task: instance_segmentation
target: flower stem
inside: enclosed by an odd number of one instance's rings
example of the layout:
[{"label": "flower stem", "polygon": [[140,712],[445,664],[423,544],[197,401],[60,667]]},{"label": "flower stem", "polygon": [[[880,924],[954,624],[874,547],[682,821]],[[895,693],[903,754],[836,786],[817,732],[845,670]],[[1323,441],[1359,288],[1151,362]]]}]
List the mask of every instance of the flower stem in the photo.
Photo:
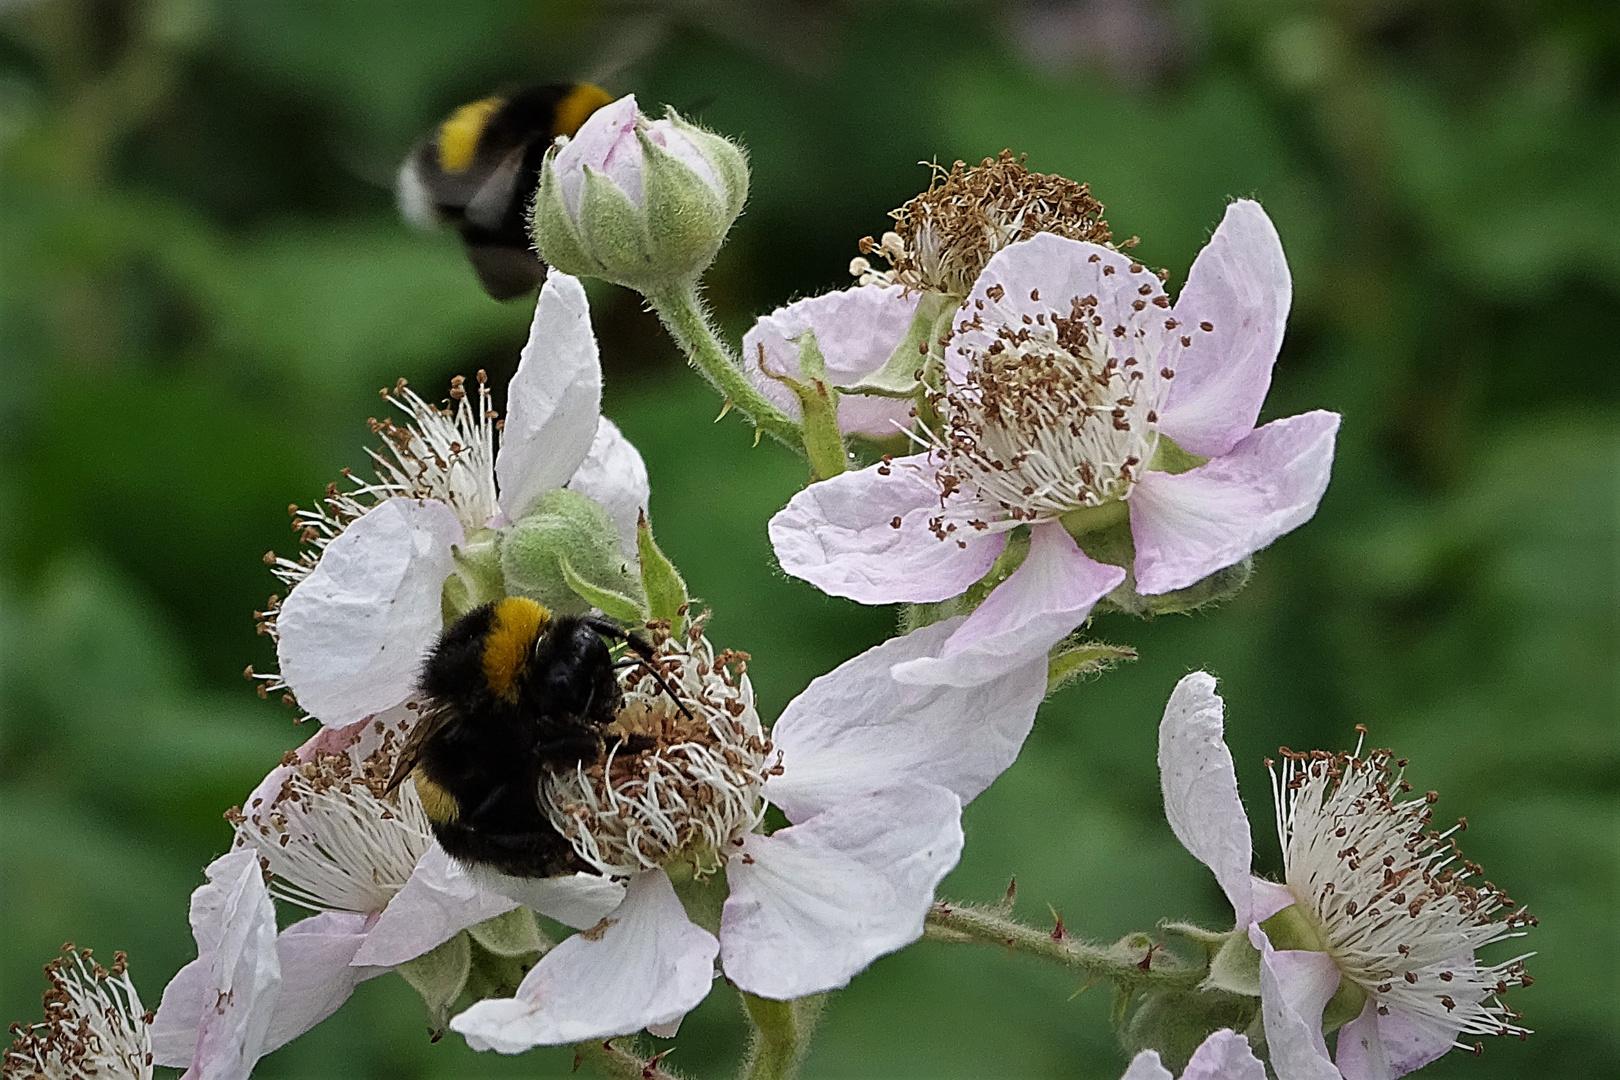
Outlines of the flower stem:
[{"label": "flower stem", "polygon": [[760,393],[748,379],[726,345],[718,338],[697,295],[695,283],[686,283],[646,295],[647,299],[692,365],[722,393],[729,407],[738,409],[761,431],[795,449],[802,448],[802,436],[798,425]]},{"label": "flower stem", "polygon": [[1006,907],[971,906],[937,900],[927,915],[924,937],[945,942],[994,945],[1079,971],[1094,979],[1107,979],[1125,991],[1151,986],[1192,988],[1205,978],[1206,967],[1194,967],[1163,948],[1149,935],[1129,935],[1113,945],[1097,945],[1071,936],[1060,921],[1051,931],[1030,927],[1013,918]]},{"label": "flower stem", "polygon": [[739,991],[754,1030],[754,1038],[741,1075],[746,1080],[786,1080],[796,1073],[808,1050],[810,1037],[823,1002],[823,995],[786,1002],[763,998]]},{"label": "flower stem", "polygon": [[580,1063],[588,1063],[600,1074],[610,1080],[680,1080],[677,1074],[665,1069],[661,1063],[662,1054],[645,1060],[638,1054],[611,1041],[588,1041],[574,1045],[576,1070]]}]

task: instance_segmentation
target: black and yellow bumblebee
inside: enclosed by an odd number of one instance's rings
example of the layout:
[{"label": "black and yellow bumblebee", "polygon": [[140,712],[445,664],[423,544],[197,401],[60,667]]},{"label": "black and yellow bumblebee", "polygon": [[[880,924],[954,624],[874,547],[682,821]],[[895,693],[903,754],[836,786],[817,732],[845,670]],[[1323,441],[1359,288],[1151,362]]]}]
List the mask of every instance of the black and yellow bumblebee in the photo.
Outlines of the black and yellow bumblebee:
[{"label": "black and yellow bumblebee", "polygon": [[[539,802],[539,786],[545,772],[596,760],[605,752],[606,730],[623,702],[616,672],[620,666],[644,664],[669,694],[676,697],[653,663],[654,649],[645,639],[604,619],[587,616],[558,616],[530,598],[507,598],[478,607],[453,622],[429,655],[420,678],[421,716],[404,745],[387,788],[391,792],[409,775],[440,845],[455,859],[519,877],[548,877],[580,870],[568,841],[553,828]],[[616,662],[605,638],[624,643],[637,659]]]},{"label": "black and yellow bumblebee", "polygon": [[460,106],[413,149],[400,170],[397,190],[401,211],[407,219],[418,225],[449,224],[458,230],[469,258],[485,290],[498,301],[518,297],[538,287],[544,271],[529,234],[529,215],[545,153],[558,136],[573,136],[590,115],[613,99],[606,91],[587,83],[539,84]]}]

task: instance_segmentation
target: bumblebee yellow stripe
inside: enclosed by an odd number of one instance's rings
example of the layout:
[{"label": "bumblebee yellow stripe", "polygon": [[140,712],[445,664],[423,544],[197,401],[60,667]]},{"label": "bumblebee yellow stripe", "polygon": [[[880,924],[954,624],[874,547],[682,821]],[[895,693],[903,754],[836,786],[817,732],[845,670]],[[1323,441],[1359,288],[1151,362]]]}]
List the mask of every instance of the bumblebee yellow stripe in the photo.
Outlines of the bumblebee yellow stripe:
[{"label": "bumblebee yellow stripe", "polygon": [[490,629],[486,635],[482,660],[483,673],[492,692],[506,702],[516,702],[518,695],[518,679],[524,668],[533,645],[550,621],[550,613],[544,606],[530,599],[515,597],[496,602]]},{"label": "bumblebee yellow stripe", "polygon": [[459,173],[468,168],[475,158],[481,136],[490,118],[505,103],[502,97],[490,97],[461,106],[440,126],[437,141],[438,159],[441,169],[448,173]]},{"label": "bumblebee yellow stripe", "polygon": [[598,109],[612,101],[612,97],[599,87],[586,83],[580,83],[573,87],[558,103],[553,126],[553,135],[564,135],[572,137],[590,116]]},{"label": "bumblebee yellow stripe", "polygon": [[435,824],[443,825],[454,822],[459,816],[459,803],[452,793],[430,779],[418,768],[411,775],[418,797],[429,820]]}]

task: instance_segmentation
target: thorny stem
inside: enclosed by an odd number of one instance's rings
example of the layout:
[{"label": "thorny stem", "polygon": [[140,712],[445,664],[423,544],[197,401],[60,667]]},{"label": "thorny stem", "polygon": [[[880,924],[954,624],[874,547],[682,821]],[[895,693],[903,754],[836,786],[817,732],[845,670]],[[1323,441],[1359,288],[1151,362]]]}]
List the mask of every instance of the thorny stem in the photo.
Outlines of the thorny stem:
[{"label": "thorny stem", "polygon": [[612,1041],[588,1041],[574,1045],[576,1070],[580,1063],[588,1063],[599,1073],[610,1080],[680,1080],[679,1076],[663,1067],[661,1063],[662,1055],[644,1059],[638,1054]]},{"label": "thorny stem", "polygon": [[745,992],[739,992],[754,1030],[754,1038],[741,1074],[744,1080],[785,1080],[795,1074],[808,1051],[810,1036],[822,1004],[821,996],[785,1002],[762,998]]},{"label": "thorny stem", "polygon": [[761,431],[795,449],[802,449],[802,437],[799,427],[755,388],[712,327],[697,295],[695,283],[686,283],[648,295],[647,299],[692,365],[722,393],[728,406],[741,412]]},{"label": "thorny stem", "polygon": [[1051,931],[1030,927],[1012,917],[1007,907],[972,906],[937,900],[927,915],[924,937],[945,942],[993,945],[1080,971],[1092,979],[1107,979],[1126,992],[1151,986],[1192,988],[1207,975],[1206,966],[1193,967],[1145,935],[1131,935],[1112,945],[1098,945],[1071,936],[1059,920]]}]

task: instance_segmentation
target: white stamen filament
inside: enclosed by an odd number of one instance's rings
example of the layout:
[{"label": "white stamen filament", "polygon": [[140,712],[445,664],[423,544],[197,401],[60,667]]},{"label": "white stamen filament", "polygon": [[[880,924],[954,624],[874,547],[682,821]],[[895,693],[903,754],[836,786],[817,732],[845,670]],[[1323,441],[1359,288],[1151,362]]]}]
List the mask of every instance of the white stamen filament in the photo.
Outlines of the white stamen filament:
[{"label": "white stamen filament", "polygon": [[45,967],[53,988],[45,993],[45,1022],[31,1025],[12,1025],[15,1040],[3,1059],[5,1077],[35,1077],[52,1080],[151,1080],[153,1067],[148,1014],[127,971],[124,955],[118,952],[111,970],[92,963],[90,950],[77,951],[71,944],[64,946],[64,954]]}]

